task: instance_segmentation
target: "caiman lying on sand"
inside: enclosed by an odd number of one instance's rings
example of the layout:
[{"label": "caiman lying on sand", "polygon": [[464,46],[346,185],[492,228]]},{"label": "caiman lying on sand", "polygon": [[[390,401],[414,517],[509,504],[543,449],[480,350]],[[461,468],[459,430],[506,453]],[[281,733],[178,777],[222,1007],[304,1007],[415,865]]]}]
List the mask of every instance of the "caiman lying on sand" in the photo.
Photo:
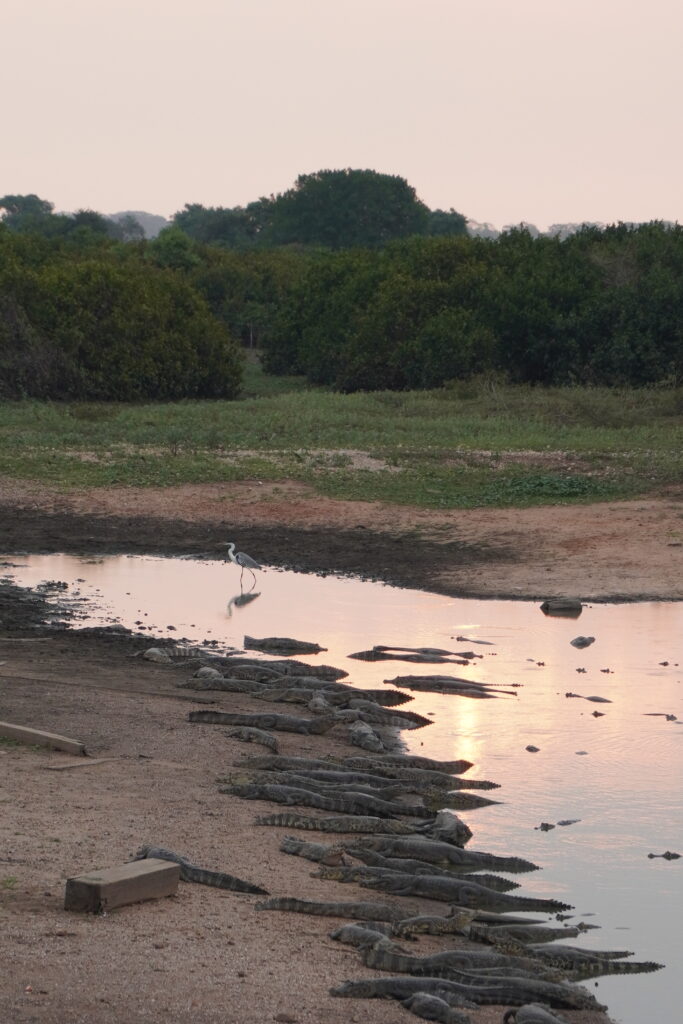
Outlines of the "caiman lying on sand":
[{"label": "caiman lying on sand", "polygon": [[488,869],[492,869],[512,873],[530,872],[538,870],[538,866],[522,858],[501,856],[481,851],[466,850],[421,836],[400,837],[371,836],[359,838],[351,844],[345,844],[349,853],[353,854],[355,850],[371,850],[384,856],[398,861],[402,859],[422,861],[433,865],[446,871],[450,870],[459,873],[468,873]]},{"label": "caiman lying on sand", "polygon": [[269,800],[278,803],[311,807],[347,814],[370,814],[381,817],[390,818],[397,816],[424,818],[426,810],[424,806],[415,806],[382,800],[365,794],[352,792],[323,795],[304,788],[272,784],[248,784],[220,787],[219,792],[237,796],[244,799]]},{"label": "caiman lying on sand", "polygon": [[435,812],[448,803],[459,809],[472,809],[497,803],[488,798],[458,790],[453,793],[444,788],[436,789],[413,781],[376,779],[373,784],[334,777],[338,773],[328,773],[326,778],[319,778],[326,772],[304,773],[236,769],[216,780],[220,783],[239,784],[255,784],[268,783],[303,788],[324,794],[339,792],[363,793],[383,799],[391,800],[406,795],[421,795],[427,811]]},{"label": "caiman lying on sand", "polygon": [[[613,974],[649,973],[661,969],[662,965],[651,962],[622,962],[620,958],[631,953],[575,950],[570,947],[524,947],[515,955],[478,950],[453,949],[423,957],[412,956],[394,947],[385,938],[378,942],[376,937],[374,943],[363,950],[363,961],[366,966],[381,970],[417,975],[441,976],[463,981],[462,974],[494,974],[508,977],[515,976],[557,980],[558,973],[562,972],[562,980],[582,980]],[[331,936],[343,940],[343,928]],[[376,933],[369,930],[367,941],[371,942]],[[360,939],[361,935],[353,935],[354,939]]]},{"label": "caiman lying on sand", "polygon": [[[478,884],[468,877],[464,879],[441,876],[428,876],[394,872],[379,868],[365,868],[366,876],[358,880],[361,886],[380,890],[394,895],[419,897],[453,903],[459,906],[480,908],[501,913],[508,911],[537,911],[553,913],[572,909],[571,905],[552,899],[507,895]],[[340,881],[352,880],[346,876],[348,869],[341,867],[323,867],[316,874],[320,877]]]},{"label": "caiman lying on sand", "polygon": [[604,1010],[591,993],[581,987],[561,982],[555,983],[538,980],[513,978],[494,978],[480,979],[473,984],[465,984],[438,977],[397,977],[350,980],[329,990],[332,996],[352,998],[393,998],[402,1000],[417,992],[437,995],[452,1005],[474,1008],[479,1005],[494,1004],[502,1005],[511,1004],[521,1005],[535,1001],[543,1001],[554,1007],[567,1008]]},{"label": "caiman lying on sand", "polygon": [[229,890],[260,895],[268,895],[268,890],[225,873],[203,869],[198,867],[185,858],[165,848],[147,845],[140,848],[133,859],[138,860],[154,858],[172,861],[180,865],[180,876],[182,880]]}]

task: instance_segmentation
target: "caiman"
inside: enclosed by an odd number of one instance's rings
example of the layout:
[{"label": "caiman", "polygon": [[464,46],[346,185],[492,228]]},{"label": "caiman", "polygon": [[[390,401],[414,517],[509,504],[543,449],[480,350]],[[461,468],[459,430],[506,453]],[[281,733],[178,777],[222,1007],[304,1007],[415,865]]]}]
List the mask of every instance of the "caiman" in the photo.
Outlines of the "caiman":
[{"label": "caiman", "polygon": [[538,870],[538,866],[522,858],[501,856],[481,851],[466,850],[449,844],[418,836],[396,838],[380,836],[371,836],[357,841],[354,846],[372,850],[384,856],[397,859],[404,858],[422,861],[433,864],[445,870],[450,870],[463,874],[491,868],[509,873],[528,872]]},{"label": "caiman", "polygon": [[185,858],[165,848],[146,845],[137,850],[134,860],[154,858],[172,861],[180,865],[180,876],[182,880],[233,891],[262,895],[268,895],[268,890],[225,873],[200,868],[193,864]]}]

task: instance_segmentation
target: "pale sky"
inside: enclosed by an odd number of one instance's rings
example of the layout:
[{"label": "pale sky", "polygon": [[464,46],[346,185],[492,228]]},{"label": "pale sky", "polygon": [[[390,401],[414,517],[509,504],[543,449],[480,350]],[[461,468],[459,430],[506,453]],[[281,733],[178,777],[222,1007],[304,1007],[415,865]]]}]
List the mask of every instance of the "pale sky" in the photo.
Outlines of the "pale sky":
[{"label": "pale sky", "polygon": [[106,214],[130,208],[170,216],[189,202],[231,207],[289,188],[299,174],[326,168],[367,168],[405,177],[430,208],[454,208],[472,219],[500,225],[529,221],[541,228],[560,221],[683,220],[683,123],[683,3],[679,0],[288,0],[2,0],[0,75],[0,195],[36,193],[63,211],[90,207]]}]

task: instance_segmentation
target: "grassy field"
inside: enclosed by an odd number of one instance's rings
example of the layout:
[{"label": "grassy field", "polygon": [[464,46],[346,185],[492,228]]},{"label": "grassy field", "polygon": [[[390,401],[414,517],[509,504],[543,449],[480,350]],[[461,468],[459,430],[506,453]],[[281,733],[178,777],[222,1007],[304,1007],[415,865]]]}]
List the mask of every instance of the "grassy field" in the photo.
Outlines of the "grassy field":
[{"label": "grassy field", "polygon": [[67,404],[29,402],[0,402],[0,475],[37,480],[65,489],[117,485],[143,486],[253,479],[273,481],[294,479],[308,483],[319,493],[342,498],[381,500],[440,508],[585,502],[656,493],[683,480],[683,389],[616,390],[575,388],[553,389],[508,386],[493,379],[481,379],[430,392],[383,392],[342,396],[306,384],[301,378],[267,378],[253,362],[247,368],[243,398],[233,402],[188,401],[155,405]]}]

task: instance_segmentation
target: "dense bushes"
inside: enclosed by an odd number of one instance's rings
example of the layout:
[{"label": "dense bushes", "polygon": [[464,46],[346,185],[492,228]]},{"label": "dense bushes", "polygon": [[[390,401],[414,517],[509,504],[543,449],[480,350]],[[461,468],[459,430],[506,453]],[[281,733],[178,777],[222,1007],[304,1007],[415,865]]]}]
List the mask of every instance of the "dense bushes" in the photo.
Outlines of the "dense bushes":
[{"label": "dense bushes", "polygon": [[361,250],[333,253],[311,262],[301,282],[291,289],[267,342],[266,367],[273,372],[304,372],[313,380],[345,391],[390,388],[431,387],[488,370],[504,373],[513,381],[555,385],[573,384],[634,385],[679,381],[683,373],[683,229],[655,223],[634,228],[586,229],[566,239],[530,236],[525,230],[508,232],[495,241],[473,238],[437,239],[415,238],[393,244],[378,252]]},{"label": "dense bushes", "polygon": [[634,228],[585,229],[563,240],[511,230],[496,240],[455,236],[406,238],[378,248],[332,249],[285,247],[237,251],[192,240],[176,225],[151,242],[119,242],[85,229],[62,238],[14,231],[0,224],[0,397],[112,400],[235,397],[241,384],[241,353],[238,343],[263,349],[266,370],[279,374],[304,373],[311,381],[344,391],[427,388],[484,373],[502,374],[511,381],[553,385],[636,385],[680,383],[683,373],[683,229],[654,223]]},{"label": "dense bushes", "polygon": [[7,231],[0,233],[0,396],[100,400],[173,399],[187,397],[235,397],[240,388],[242,356],[225,327],[212,315],[205,301],[178,272],[157,267],[133,248],[108,246],[73,251],[57,246],[47,249],[42,240],[16,239]]}]

